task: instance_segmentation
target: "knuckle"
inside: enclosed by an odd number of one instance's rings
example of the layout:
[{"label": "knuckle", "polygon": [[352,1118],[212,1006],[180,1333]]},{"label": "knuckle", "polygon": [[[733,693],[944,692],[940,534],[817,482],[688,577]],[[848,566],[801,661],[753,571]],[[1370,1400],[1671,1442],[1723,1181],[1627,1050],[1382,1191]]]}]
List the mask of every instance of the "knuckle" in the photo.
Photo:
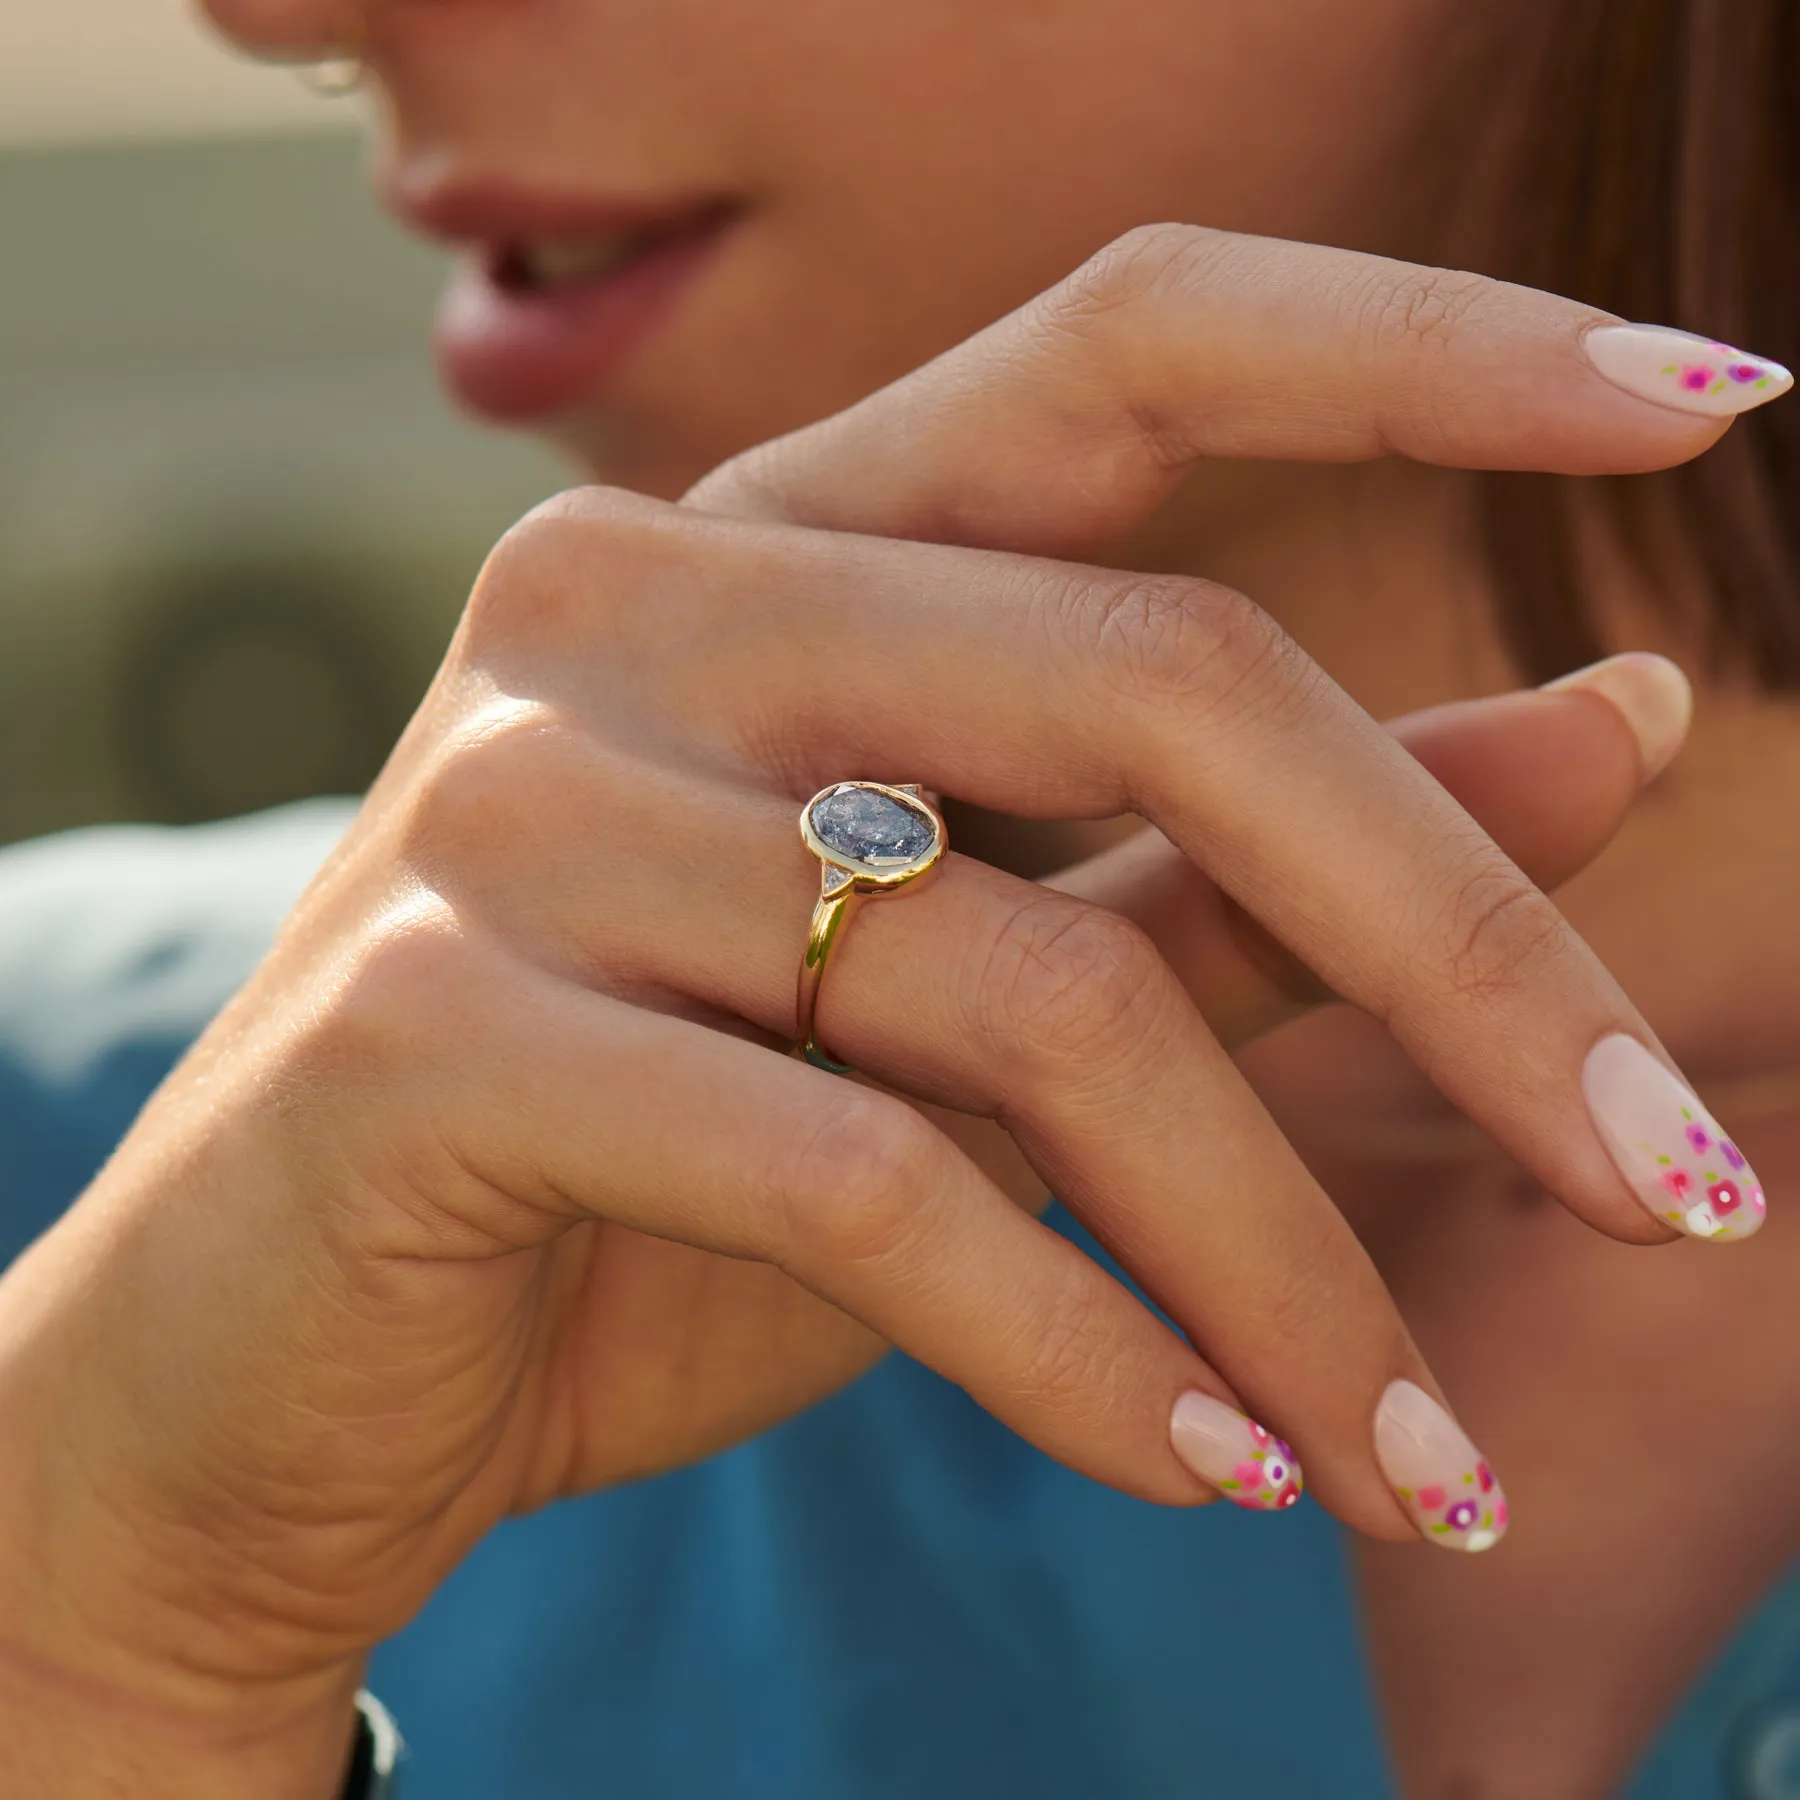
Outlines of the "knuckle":
[{"label": "knuckle", "polygon": [[985,964],[973,988],[982,1033],[1012,1065],[1042,1071],[1116,1064],[1120,1051],[1142,1043],[1166,972],[1153,943],[1136,925],[1116,913],[1046,891],[1013,912],[985,954]]},{"label": "knuckle", "polygon": [[1496,866],[1482,868],[1457,882],[1442,911],[1437,938],[1442,947],[1442,965],[1450,995],[1461,1002],[1487,1005],[1515,995],[1532,985],[1535,977],[1567,941],[1567,927],[1551,902],[1518,871],[1496,860]]},{"label": "knuckle", "polygon": [[[1023,314],[1025,333],[1053,355],[1084,392],[1112,400],[1101,416],[1111,430],[1124,429],[1128,455],[1147,456],[1154,467],[1173,471],[1191,462],[1195,453],[1193,421],[1182,408],[1170,404],[1160,382],[1144,380],[1142,346],[1167,328],[1184,329],[1182,319],[1155,324],[1148,315],[1173,303],[1187,302],[1214,277],[1227,236],[1200,226],[1160,223],[1137,227],[1113,240],[1040,298]],[[1120,446],[1102,438],[1093,455],[1119,454]]]},{"label": "knuckle", "polygon": [[547,704],[510,698],[495,701],[465,719],[437,743],[413,779],[400,829],[401,860],[431,882],[477,865],[510,864],[540,828],[538,809],[521,801],[521,796],[556,794],[566,799],[586,787],[586,769],[575,731]]},{"label": "knuckle", "polygon": [[1467,272],[1411,265],[1388,265],[1370,278],[1357,304],[1375,350],[1398,348],[1444,348],[1456,338],[1465,319],[1492,286],[1485,278]]},{"label": "knuckle", "polygon": [[390,909],[368,927],[340,962],[322,998],[310,1011],[304,1029],[314,1073],[356,1083],[388,1082],[397,1074],[428,1066],[454,1026],[447,1011],[474,1004],[477,962],[464,927],[452,908],[438,897],[420,895]]},{"label": "knuckle", "polygon": [[683,496],[683,505],[704,512],[715,512],[768,521],[785,520],[795,516],[788,476],[799,460],[796,454],[799,444],[811,436],[803,431],[772,440],[735,454],[713,469]]},{"label": "knuckle", "polygon": [[1088,1281],[1071,1276],[1053,1293],[1042,1298],[1033,1318],[1031,1341],[1022,1360],[1033,1403],[1070,1415],[1091,1415],[1124,1385],[1120,1378],[1130,1355],[1106,1309],[1095,1306]]},{"label": "knuckle", "polygon": [[921,1201],[943,1182],[945,1146],[927,1122],[902,1103],[844,1082],[840,1091],[808,1115],[779,1158],[774,1185],[781,1209],[783,1244],[804,1264],[834,1267],[888,1261],[905,1250],[920,1229]]},{"label": "knuckle", "polygon": [[1247,683],[1274,677],[1291,664],[1292,642],[1259,606],[1234,590],[1191,578],[1169,575],[1142,575],[1120,583],[1091,585],[1075,595],[1077,647],[1103,681],[1134,705],[1186,707],[1197,701],[1220,702]]},{"label": "knuckle", "polygon": [[673,507],[623,490],[593,486],[569,489],[539,504],[507,530],[484,562],[464,613],[462,636],[489,648],[563,635],[578,623],[585,638],[602,629],[636,585],[631,578],[668,538]]},{"label": "knuckle", "polygon": [[1097,251],[1044,297],[1050,316],[1071,326],[1109,315],[1142,302],[1210,256],[1223,235],[1203,227],[1171,222],[1158,222],[1131,228]]}]

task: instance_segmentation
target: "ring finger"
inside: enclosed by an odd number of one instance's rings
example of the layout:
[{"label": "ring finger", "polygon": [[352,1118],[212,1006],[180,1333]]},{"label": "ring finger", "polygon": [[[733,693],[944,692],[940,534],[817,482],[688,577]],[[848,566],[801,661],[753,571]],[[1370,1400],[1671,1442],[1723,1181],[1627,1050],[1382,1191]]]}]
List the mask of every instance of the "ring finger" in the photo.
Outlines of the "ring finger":
[{"label": "ring finger", "polygon": [[[1392,1491],[1433,1485],[1412,1466],[1384,1471],[1371,1428],[1383,1395],[1396,1380],[1436,1390],[1365,1251],[1268,1117],[1144,933],[1113,912],[952,855],[934,882],[897,898],[871,900],[832,953],[821,1016],[828,1044],[889,1087],[1002,1122],[1037,1170],[1180,1327],[1250,1409],[1294,1442],[1324,1502],[1359,1529],[1390,1537],[1407,1528]],[[799,845],[790,806],[768,795],[657,775],[639,766],[587,772],[608,790],[593,803],[592,877],[538,885],[534,929],[546,958],[575,958],[565,973],[628,992],[669,991],[791,1036],[801,927],[818,887],[818,867]],[[1445,1418],[1443,1488],[1462,1480],[1468,1447]],[[617,843],[660,843],[655,860],[608,855]],[[483,903],[508,907],[507,890],[496,888]]]}]

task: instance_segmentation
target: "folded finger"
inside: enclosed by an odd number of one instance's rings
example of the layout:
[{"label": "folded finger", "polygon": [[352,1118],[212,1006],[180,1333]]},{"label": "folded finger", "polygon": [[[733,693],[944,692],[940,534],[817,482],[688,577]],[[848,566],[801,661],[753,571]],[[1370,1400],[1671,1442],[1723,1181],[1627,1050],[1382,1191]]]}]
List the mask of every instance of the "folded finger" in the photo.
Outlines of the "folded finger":
[{"label": "folded finger", "polygon": [[1716,442],[1730,415],[1781,395],[1793,378],[1777,364],[1678,331],[1626,325],[1588,306],[1472,273],[1431,268],[1340,249],[1165,224],[1128,233],[1059,286],[927,366],[831,419],[734,459],[689,494],[694,507],[878,535],[1059,554],[1080,553],[1136,525],[1196,463],[1213,457],[1342,462],[1397,454],[1448,466],[1587,474],[1640,472],[1684,462]]},{"label": "folded finger", "polygon": [[443,1109],[442,1133],[481,1195],[563,1216],[597,1218],[727,1255],[769,1262],[967,1391],[1005,1423],[1072,1468],[1151,1501],[1188,1506],[1213,1497],[1235,1462],[1204,1483],[1174,1451],[1169,1419],[1185,1395],[1244,1462],[1269,1443],[1208,1364],[1087,1255],[1003,1198],[967,1158],[907,1104],[725,1034],[584,990],[537,969],[509,969],[501,1005],[484,1005],[465,954],[454,958],[454,987],[432,972],[431,933],[413,928],[404,953],[451,1033],[476,1032],[488,1050],[483,1081]]}]

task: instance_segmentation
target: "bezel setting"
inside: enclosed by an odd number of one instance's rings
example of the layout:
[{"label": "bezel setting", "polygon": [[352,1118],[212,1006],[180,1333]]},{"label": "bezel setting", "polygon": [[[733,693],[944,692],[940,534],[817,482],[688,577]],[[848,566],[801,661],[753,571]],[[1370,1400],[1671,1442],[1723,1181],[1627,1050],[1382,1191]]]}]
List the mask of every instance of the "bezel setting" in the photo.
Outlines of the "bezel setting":
[{"label": "bezel setting", "polygon": [[[849,887],[864,894],[890,891],[913,882],[932,871],[942,859],[947,846],[947,828],[940,813],[917,784],[893,785],[870,781],[842,781],[821,790],[806,805],[800,816],[800,832],[807,849],[825,866],[824,894],[827,898]],[[930,841],[924,849],[908,857],[856,857],[826,843],[814,824],[815,809],[839,794],[860,792],[878,795],[914,816],[930,830]]]}]

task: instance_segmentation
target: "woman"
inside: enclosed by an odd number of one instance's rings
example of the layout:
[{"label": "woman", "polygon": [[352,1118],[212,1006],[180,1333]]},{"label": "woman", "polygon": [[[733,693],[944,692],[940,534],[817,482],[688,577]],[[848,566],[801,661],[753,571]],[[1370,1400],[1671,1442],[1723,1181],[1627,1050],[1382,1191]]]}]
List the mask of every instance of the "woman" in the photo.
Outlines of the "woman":
[{"label": "woman", "polygon": [[[1793,960],[1796,605],[1780,500],[1794,426],[1753,410],[1791,385],[1779,362],[1640,318],[1786,348],[1796,223],[1783,96],[1800,24],[1791,6],[1358,4],[906,7],[391,0],[348,21],[326,0],[211,0],[219,24],[259,55],[358,51],[384,104],[383,188],[412,223],[471,246],[439,327],[448,379],[479,410],[551,431],[606,482],[533,514],[490,560],[433,693],[263,964],[162,1087],[99,1178],[0,1286],[0,1763],[17,1793],[323,1796],[341,1789],[369,1650],[431,1794],[1382,1793],[1384,1751],[1407,1794],[1671,1794],[1778,1780],[1793,1603],[1768,1600],[1709,1688],[1682,1702],[1793,1551],[1788,1238],[1647,1255],[1675,1237],[1748,1238],[1797,1163]],[[244,869],[244,913],[343,826],[333,813],[174,843],[14,853],[19,982],[66,1011],[35,947],[154,868]],[[1700,683],[1690,749],[1686,683],[1658,656],[1612,658],[1546,690],[1464,704],[1617,648],[1669,651]],[[925,872],[830,935],[844,871]],[[894,1343],[909,1354],[757,1443],[673,1475],[843,1388]],[[814,1017],[795,1016],[794,975],[815,898]],[[1579,303],[1441,268],[1457,262],[1581,291]],[[1364,1696],[1340,1554],[1357,1583],[1372,1675]],[[967,343],[815,428],[713,467]]]}]

